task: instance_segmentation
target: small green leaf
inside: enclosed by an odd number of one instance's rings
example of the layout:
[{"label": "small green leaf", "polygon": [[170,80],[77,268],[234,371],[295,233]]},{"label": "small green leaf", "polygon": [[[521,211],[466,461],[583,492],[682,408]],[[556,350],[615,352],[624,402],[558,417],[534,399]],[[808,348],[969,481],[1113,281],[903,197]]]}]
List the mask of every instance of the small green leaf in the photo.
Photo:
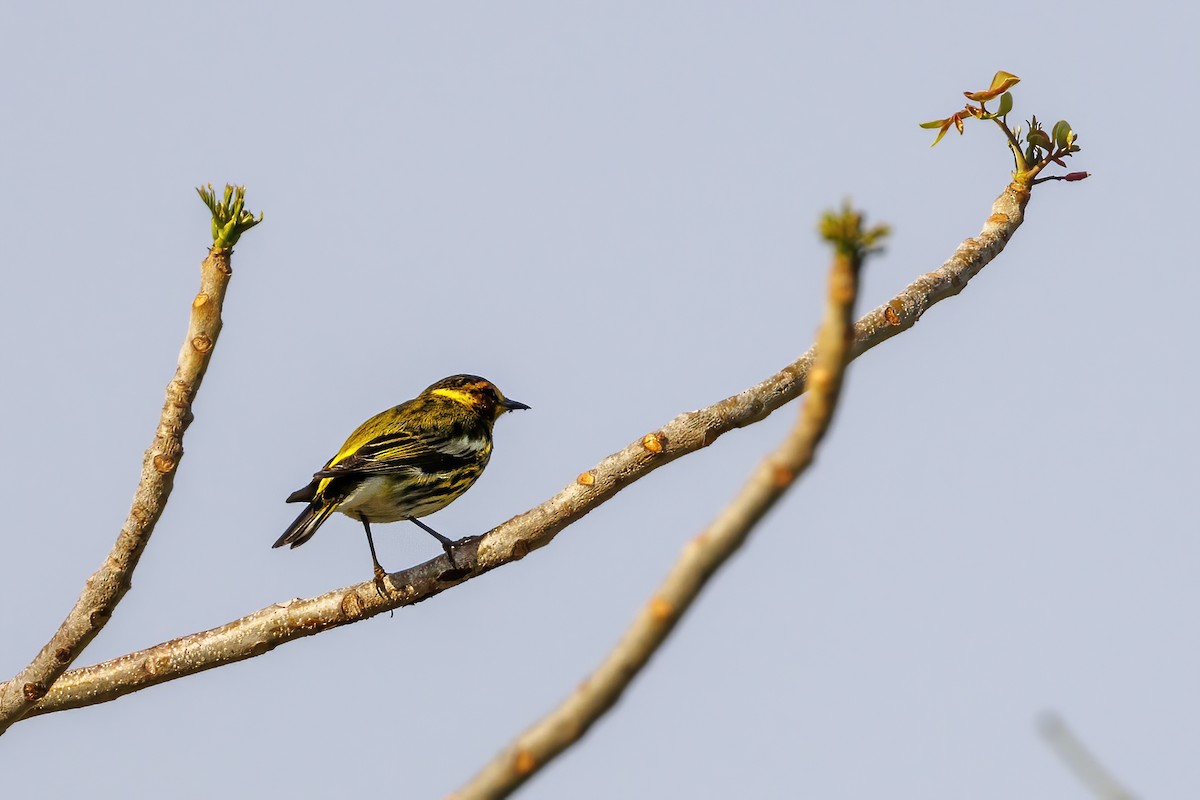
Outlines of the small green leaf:
[{"label": "small green leaf", "polygon": [[1011,92],[1006,91],[1000,98],[1000,104],[995,116],[1004,117],[1009,113],[1013,107],[1013,100]]},{"label": "small green leaf", "polygon": [[1072,133],[1070,126],[1065,120],[1058,120],[1053,127],[1051,135],[1055,145],[1060,149],[1068,148],[1070,144],[1069,138]]},{"label": "small green leaf", "polygon": [[1052,149],[1053,144],[1048,135],[1042,130],[1038,129],[1029,131],[1026,137],[1026,141],[1035,146],[1047,150]]}]

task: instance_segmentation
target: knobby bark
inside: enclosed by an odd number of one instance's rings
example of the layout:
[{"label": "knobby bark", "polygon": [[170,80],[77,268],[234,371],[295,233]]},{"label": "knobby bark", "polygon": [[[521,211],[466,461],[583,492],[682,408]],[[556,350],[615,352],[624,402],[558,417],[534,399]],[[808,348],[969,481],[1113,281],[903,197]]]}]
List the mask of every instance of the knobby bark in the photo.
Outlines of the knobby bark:
[{"label": "knobby bark", "polygon": [[183,451],[182,437],[193,419],[192,404],[199,389],[222,326],[221,311],[231,273],[231,248],[213,248],[201,264],[201,288],[192,304],[188,331],[178,357],[176,372],[166,389],[166,398],[154,438],[144,457],[141,475],[127,519],[103,564],[88,578],[78,600],[56,632],[25,669],[0,686],[0,734],[30,711],[106,624],[120,600],[130,588],[132,574],[165,507]]}]

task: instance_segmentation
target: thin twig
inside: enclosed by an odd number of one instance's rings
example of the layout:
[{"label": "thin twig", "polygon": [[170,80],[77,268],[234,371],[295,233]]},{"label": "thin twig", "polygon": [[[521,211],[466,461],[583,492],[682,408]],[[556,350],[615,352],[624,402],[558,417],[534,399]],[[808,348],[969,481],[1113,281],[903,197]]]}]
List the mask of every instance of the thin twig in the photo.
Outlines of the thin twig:
[{"label": "thin twig", "polygon": [[154,439],[145,454],[141,475],[127,519],[103,564],[89,577],[78,600],[51,639],[25,669],[9,681],[0,684],[0,734],[31,710],[107,622],[131,584],[131,576],[167,503],[181,456],[183,435],[193,418],[191,408],[210,360],[221,328],[221,309],[231,273],[231,248],[213,248],[201,264],[201,286],[192,306],[187,334],[180,352],[174,377],[166,388],[166,398]]},{"label": "thin twig", "polygon": [[1046,712],[1038,724],[1045,740],[1071,772],[1100,800],[1135,800],[1135,796],[1119,783],[1088,750],[1062,719],[1052,712]]},{"label": "thin twig", "polygon": [[[312,597],[274,605],[214,629],[198,632],[63,675],[31,714],[40,714],[105,702],[141,689],[262,654],[282,644],[421,601],[548,544],[559,532],[617,494],[622,488],[674,460],[708,446],[729,431],[757,422],[800,395],[812,364],[813,349],[759,384],[706,408],[681,414],[658,430],[646,434],[582,474],[552,498],[455,550],[456,570],[444,556],[389,576],[391,591],[387,598],[378,598],[373,580]],[[979,236],[965,240],[941,267],[918,278],[895,298],[859,319],[854,328],[852,359],[913,326],[929,307],[962,291],[970,280],[999,254],[1021,223],[1030,192],[1027,185],[1014,182],[997,198]]]},{"label": "thin twig", "polygon": [[481,800],[506,797],[549,764],[553,759],[582,738],[594,723],[612,708],[669,636],[711,578],[741,546],[759,521],[811,463],[817,446],[828,429],[839,395],[845,368],[850,359],[852,307],[857,295],[861,252],[854,259],[839,252],[832,267],[825,319],[816,343],[816,356],[807,381],[807,396],[797,421],[781,445],[757,466],[745,486],[704,532],[690,540],[660,587],[600,666],[558,707],[527,730],[487,764],[464,786],[451,796],[455,800]]}]

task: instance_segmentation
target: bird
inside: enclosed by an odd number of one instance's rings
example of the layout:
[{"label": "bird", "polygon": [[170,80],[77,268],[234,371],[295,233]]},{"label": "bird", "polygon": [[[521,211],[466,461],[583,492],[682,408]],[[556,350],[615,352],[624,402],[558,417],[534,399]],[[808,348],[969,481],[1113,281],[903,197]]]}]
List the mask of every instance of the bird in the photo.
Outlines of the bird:
[{"label": "bird", "polygon": [[306,507],[272,546],[296,548],[308,541],[335,510],[361,522],[368,540],[376,584],[381,594],[385,571],[378,560],[370,524],[410,520],[437,539],[454,565],[453,542],[418,519],[445,508],[474,484],[489,461],[493,447],[493,425],[504,412],[531,409],[526,404],[506,398],[493,383],[477,375],[461,374],[447,377],[425,388],[417,397],[375,415],[361,424],[307,485],[288,495],[287,502],[307,502]]}]

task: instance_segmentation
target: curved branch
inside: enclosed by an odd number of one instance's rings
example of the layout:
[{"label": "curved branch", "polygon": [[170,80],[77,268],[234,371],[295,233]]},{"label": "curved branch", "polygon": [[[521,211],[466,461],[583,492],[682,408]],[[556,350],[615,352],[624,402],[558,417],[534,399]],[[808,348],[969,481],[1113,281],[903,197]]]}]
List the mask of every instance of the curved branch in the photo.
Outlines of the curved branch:
[{"label": "curved branch", "polygon": [[853,258],[839,252],[831,272],[825,319],[818,336],[815,359],[806,383],[808,394],[796,423],[782,443],[758,465],[741,491],[707,528],[688,543],[660,587],[600,666],[558,707],[527,730],[486,765],[461,789],[451,796],[456,800],[507,797],[568,748],[580,740],[597,720],[610,710],[663,644],[712,577],[744,543],[755,526],[813,461],[816,448],[828,430],[850,358],[851,313],[858,291],[858,273],[863,259],[860,251]]},{"label": "curved branch", "polygon": [[[700,410],[685,413],[601,461],[547,501],[455,549],[456,570],[444,556],[389,576],[389,597],[379,598],[372,580],[312,598],[277,604],[215,629],[196,633],[109,661],[64,674],[30,714],[41,714],[108,701],[146,687],[259,655],[282,644],[423,600],[546,545],[563,529],[615,495],[620,489],[674,460],[709,445],[729,431],[755,423],[800,395],[814,359],[812,350],[757,385]],[[855,325],[851,359],[911,327],[934,304],[956,294],[1001,251],[1021,223],[1030,192],[1028,185],[1013,181],[996,200],[979,236],[964,241],[941,267],[918,278],[896,297],[864,316]],[[0,685],[0,693],[11,690],[10,683]]]},{"label": "curved branch", "polygon": [[192,305],[188,331],[178,358],[177,369],[166,390],[166,398],[154,439],[145,454],[141,475],[127,519],[103,564],[88,579],[78,600],[51,639],[23,671],[0,686],[0,734],[29,711],[100,631],[131,585],[131,577],[170,495],[176,471],[183,453],[182,438],[193,417],[191,408],[210,360],[222,325],[221,310],[231,273],[231,249],[214,247],[201,264],[201,287]]}]

